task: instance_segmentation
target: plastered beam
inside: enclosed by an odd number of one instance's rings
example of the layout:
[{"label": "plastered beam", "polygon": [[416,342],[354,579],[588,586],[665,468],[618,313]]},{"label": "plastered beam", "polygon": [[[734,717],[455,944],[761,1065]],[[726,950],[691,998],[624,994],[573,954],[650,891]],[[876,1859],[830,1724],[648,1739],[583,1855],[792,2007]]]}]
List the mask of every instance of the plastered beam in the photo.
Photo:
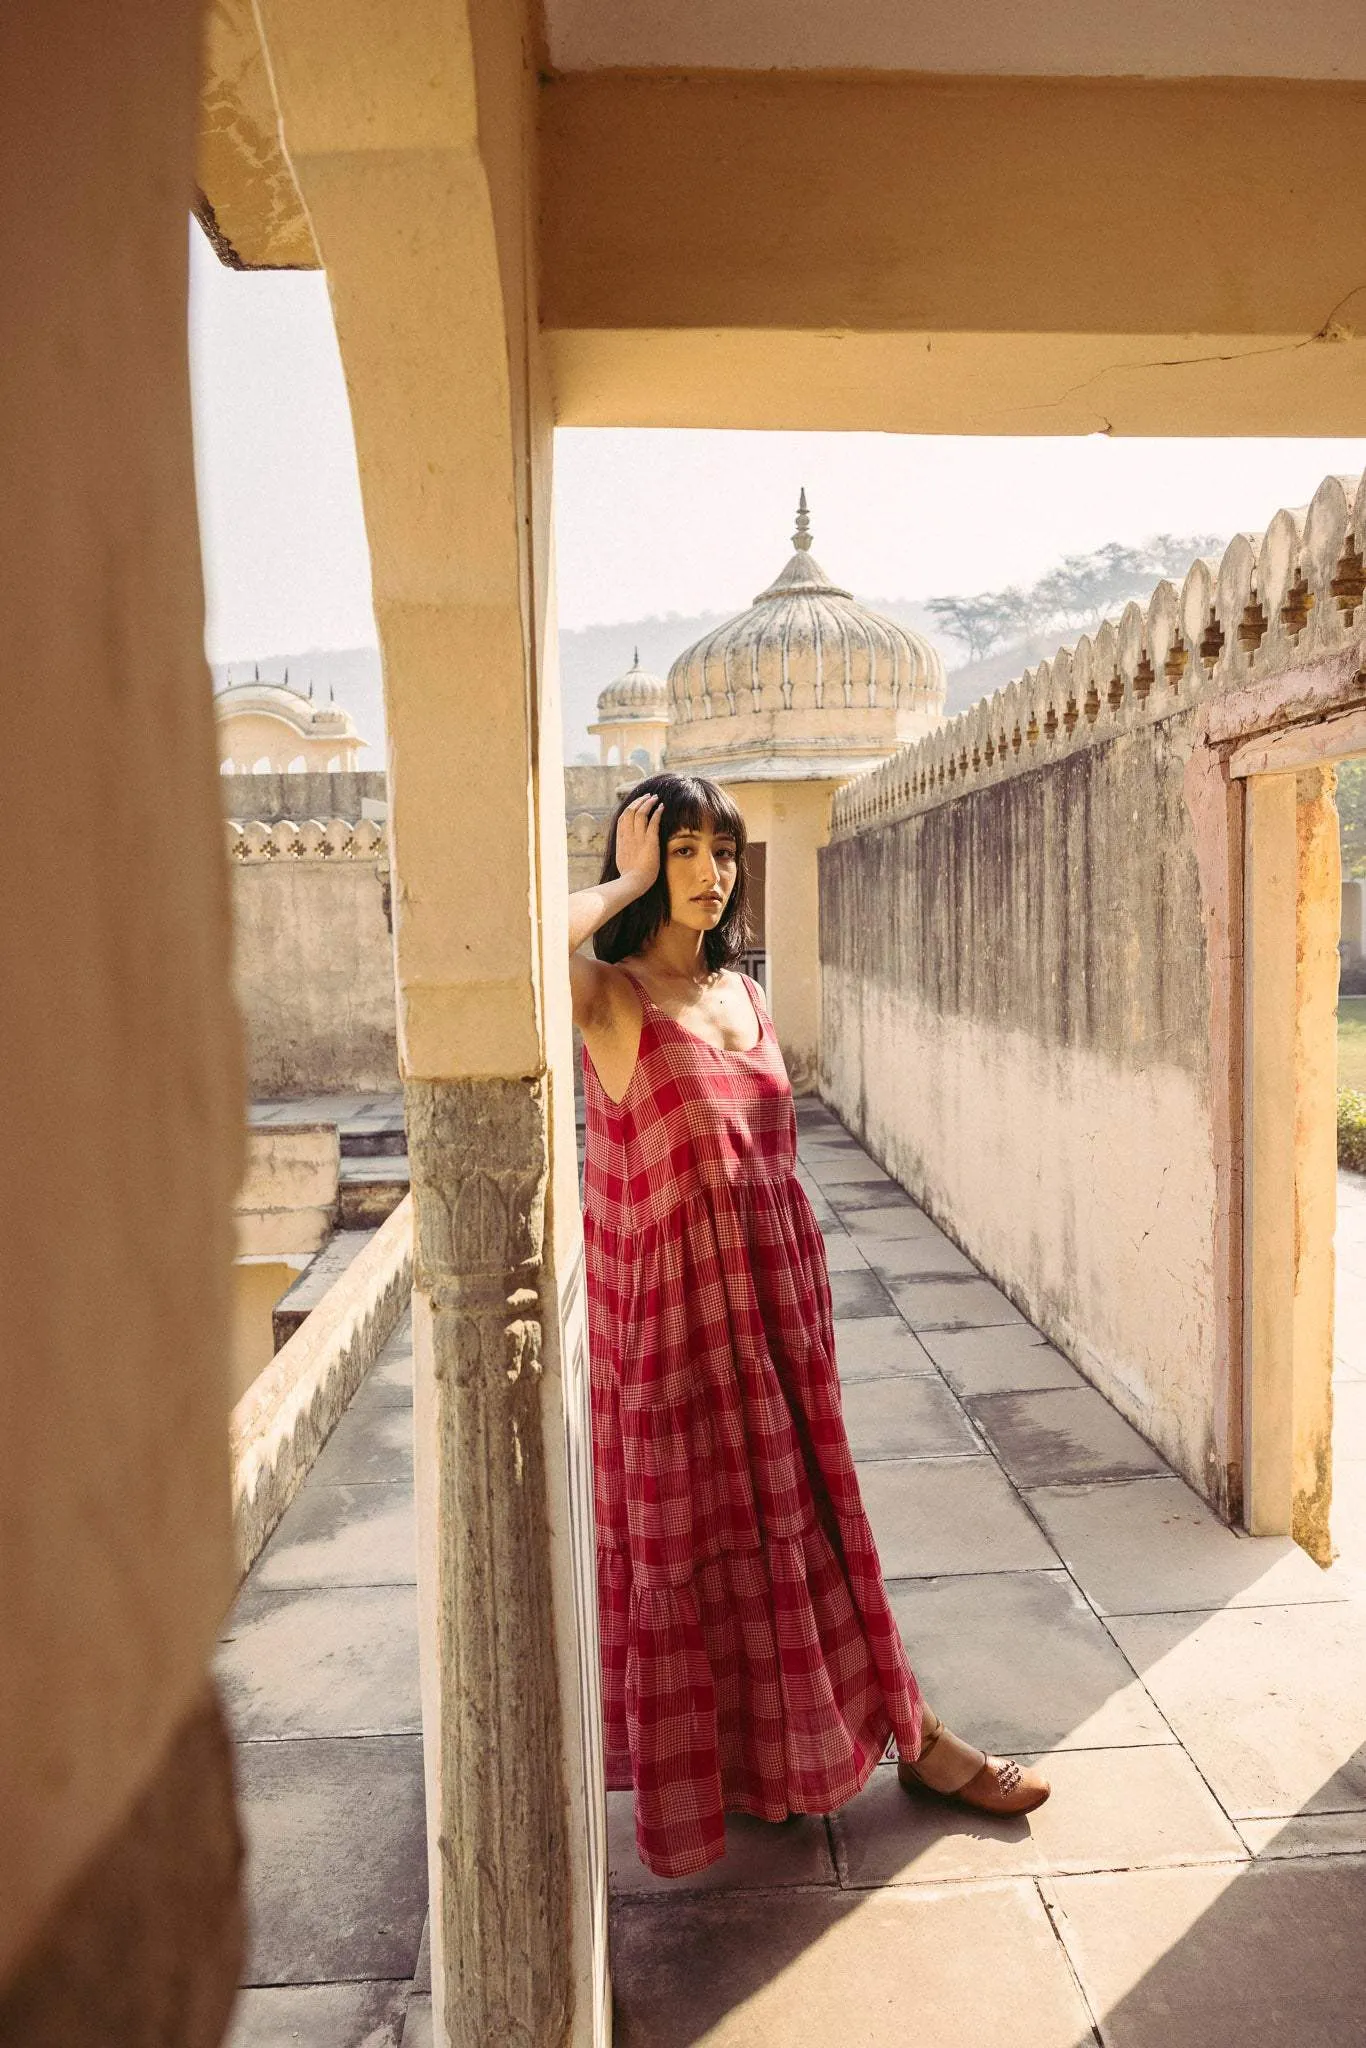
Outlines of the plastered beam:
[{"label": "plastered beam", "polygon": [[606,2033],[605,1878],[583,1318],[567,1004],[564,830],[558,707],[549,665],[550,423],[533,323],[535,166],[531,33],[517,7],[423,0],[397,13],[383,0],[259,0],[286,147],[325,261],[352,410],[384,670],[388,738],[400,1068],[405,1082],[417,1249],[414,1314],[419,1616],[436,2048],[485,2048],[491,2042],[589,2048]]},{"label": "plastered beam", "polygon": [[212,0],[203,17],[203,74],[197,154],[196,213],[222,262],[233,268],[297,269],[318,267],[320,261],[310,222],[280,138],[276,105],[252,0]]},{"label": "plastered beam", "polygon": [[935,432],[1327,433],[1356,431],[1365,347],[1355,336],[1366,309],[1366,277],[1351,236],[1305,234],[1306,194],[1331,207],[1366,143],[1366,89],[1352,83],[1003,79],[762,73],[683,75],[604,73],[553,78],[540,95],[545,174],[542,317],[549,337],[558,415],[566,423],[858,428]]}]

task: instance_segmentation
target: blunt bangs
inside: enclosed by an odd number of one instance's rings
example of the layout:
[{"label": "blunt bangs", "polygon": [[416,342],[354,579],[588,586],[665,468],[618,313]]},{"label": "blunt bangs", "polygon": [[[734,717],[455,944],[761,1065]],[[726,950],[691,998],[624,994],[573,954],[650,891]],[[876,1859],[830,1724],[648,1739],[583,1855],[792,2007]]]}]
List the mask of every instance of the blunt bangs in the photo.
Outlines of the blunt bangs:
[{"label": "blunt bangs", "polygon": [[617,879],[616,837],[619,818],[628,805],[644,795],[656,795],[661,799],[660,846],[660,873],[649,891],[601,927],[592,940],[596,957],[612,963],[637,954],[670,919],[666,859],[668,842],[680,832],[711,828],[713,834],[734,836],[738,858],[736,883],[717,927],[703,936],[704,953],[711,971],[734,965],[749,941],[747,878],[744,855],[748,840],[743,815],[727,792],[705,778],[666,771],[643,779],[623,795],[612,818],[600,881]]}]

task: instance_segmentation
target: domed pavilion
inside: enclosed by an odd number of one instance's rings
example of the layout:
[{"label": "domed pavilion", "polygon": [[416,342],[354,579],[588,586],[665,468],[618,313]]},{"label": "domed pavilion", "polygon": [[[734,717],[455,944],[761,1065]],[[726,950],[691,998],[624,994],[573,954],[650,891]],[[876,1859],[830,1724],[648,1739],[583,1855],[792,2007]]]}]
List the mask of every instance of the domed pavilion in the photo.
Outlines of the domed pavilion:
[{"label": "domed pavilion", "polygon": [[364,742],[348,712],[333,701],[321,705],[288,685],[288,671],[282,683],[261,680],[258,667],[252,681],[230,684],[215,696],[220,769],[225,773],[344,771],[354,769]]},{"label": "domed pavilion", "polygon": [[813,554],[806,493],[801,492],[791,559],[749,609],[687,648],[673,663],[668,680],[670,714],[669,763],[728,780],[845,779],[933,729],[943,718],[945,681],[941,657],[922,636],[858,603],[850,591],[833,583]]},{"label": "domed pavilion", "polygon": [[745,817],[754,851],[750,886],[760,895],[755,922],[765,952],[769,999],[794,1085],[800,1091],[816,1087],[819,1073],[820,1004],[817,853],[827,840],[830,798],[841,784],[936,727],[943,719],[946,680],[940,656],[922,636],[860,604],[850,591],[834,583],[811,553],[811,525],[805,490],[801,491],[791,559],[749,609],[686,649],[670,668],[667,767],[703,775],[725,785]]},{"label": "domed pavilion", "polygon": [[641,668],[638,648],[630,668],[601,692],[597,700],[597,721],[587,729],[599,741],[601,765],[633,765],[647,773],[657,771],[663,758],[668,719],[668,686],[664,680]]}]

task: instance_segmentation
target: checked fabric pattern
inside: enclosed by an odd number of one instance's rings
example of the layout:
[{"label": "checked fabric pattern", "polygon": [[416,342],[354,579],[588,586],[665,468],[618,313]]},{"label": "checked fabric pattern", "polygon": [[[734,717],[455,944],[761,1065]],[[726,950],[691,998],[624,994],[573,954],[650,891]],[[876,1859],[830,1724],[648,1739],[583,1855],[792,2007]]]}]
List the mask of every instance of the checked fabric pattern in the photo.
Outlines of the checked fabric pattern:
[{"label": "checked fabric pattern", "polygon": [[638,1852],[653,1873],[680,1877],[723,1856],[727,1809],[778,1822],[792,1812],[829,1812],[859,1791],[893,1737],[904,1756],[919,1753],[921,1701],[888,1603],[843,1424],[823,1239],[796,1173],[796,1126],[790,1086],[771,1021],[756,1001],[762,1034],[752,1051],[715,1049],[659,1009],[637,983],[644,1013],[638,1061],[625,1097],[613,1104],[584,1051],[586,1117],[585,1206],[600,1611],[609,1788],[634,1787]]}]

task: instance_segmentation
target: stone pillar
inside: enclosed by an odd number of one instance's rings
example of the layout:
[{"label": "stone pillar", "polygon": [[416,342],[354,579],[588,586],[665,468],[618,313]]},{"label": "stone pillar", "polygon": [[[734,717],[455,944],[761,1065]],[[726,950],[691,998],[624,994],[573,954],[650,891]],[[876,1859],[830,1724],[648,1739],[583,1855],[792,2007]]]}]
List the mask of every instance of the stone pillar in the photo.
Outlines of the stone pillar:
[{"label": "stone pillar", "polygon": [[240,1170],[243,1120],[210,677],[205,669],[187,363],[187,204],[193,176],[202,8],[188,0],[53,1],[0,8],[0,367],[5,455],[0,471],[0,669],[11,682],[5,713],[6,882],[0,969],[5,1022],[6,1170],[0,1190],[0,1948],[0,2038],[32,2048],[208,2048],[222,2036],[238,1976],[242,1938],[229,1746],[206,1678],[209,1657],[234,1585],[227,1455],[232,1193]]},{"label": "stone pillar", "polygon": [[1247,1525],[1253,1534],[1292,1534],[1321,1564],[1330,1561],[1331,1403],[1336,1182],[1336,1004],[1339,897],[1338,829],[1332,768],[1248,777],[1246,808],[1246,1066],[1245,1275],[1248,1361],[1245,1408]]},{"label": "stone pillar", "polygon": [[1335,1274],[1338,937],[1340,913],[1340,839],[1334,767],[1308,769],[1295,777],[1297,862],[1296,929],[1295,1159],[1294,1416],[1291,1535],[1322,1565],[1332,1562],[1329,1517],[1332,1489],[1332,1392]]},{"label": "stone pillar", "polygon": [[353,414],[383,657],[390,753],[399,1057],[406,1088],[418,1251],[415,1313],[419,1592],[437,2042],[475,2048],[592,2043],[606,2038],[605,1869],[581,1264],[567,994],[563,777],[550,633],[550,418],[534,326],[534,37],[515,7],[418,0],[397,20],[385,0],[352,0],[341,34],[332,0],[260,0],[286,149],[327,269]]},{"label": "stone pillar", "polygon": [[769,1002],[794,1089],[799,1094],[816,1092],[819,1083],[821,998],[817,850],[828,842],[830,798],[840,782],[824,779],[727,784],[742,811],[751,837],[766,842],[766,939],[769,967]]},{"label": "stone pillar", "polygon": [[1294,1117],[1296,885],[1296,811],[1294,778],[1283,776],[1249,777],[1246,788],[1245,907],[1245,1106],[1244,1265],[1246,1346],[1244,1483],[1246,1524],[1253,1535],[1289,1534],[1293,1477]]}]

